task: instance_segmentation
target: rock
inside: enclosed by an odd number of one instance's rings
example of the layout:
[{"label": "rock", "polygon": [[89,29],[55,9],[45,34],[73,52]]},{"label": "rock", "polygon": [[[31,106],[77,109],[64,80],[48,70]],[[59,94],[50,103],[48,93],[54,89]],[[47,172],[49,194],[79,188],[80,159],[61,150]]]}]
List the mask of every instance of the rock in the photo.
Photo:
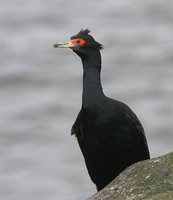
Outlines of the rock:
[{"label": "rock", "polygon": [[132,165],[124,171],[109,184],[105,188],[94,195],[87,200],[173,200],[173,151],[171,153],[149,160],[142,161]]}]

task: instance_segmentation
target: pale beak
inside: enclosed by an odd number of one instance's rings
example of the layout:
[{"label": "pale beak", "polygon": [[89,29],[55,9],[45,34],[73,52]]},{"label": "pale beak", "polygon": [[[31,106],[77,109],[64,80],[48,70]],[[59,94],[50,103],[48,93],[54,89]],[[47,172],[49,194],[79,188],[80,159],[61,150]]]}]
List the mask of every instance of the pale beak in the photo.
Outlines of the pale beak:
[{"label": "pale beak", "polygon": [[80,47],[80,44],[74,44],[70,42],[66,43],[58,43],[53,45],[53,47],[58,48],[68,48],[75,49]]}]

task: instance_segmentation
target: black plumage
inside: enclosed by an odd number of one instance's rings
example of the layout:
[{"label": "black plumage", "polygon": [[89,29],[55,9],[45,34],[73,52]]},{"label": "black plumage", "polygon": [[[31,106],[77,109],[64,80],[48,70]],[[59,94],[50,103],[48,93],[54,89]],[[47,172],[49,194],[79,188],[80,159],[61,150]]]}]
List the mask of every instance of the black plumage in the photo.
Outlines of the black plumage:
[{"label": "black plumage", "polygon": [[83,84],[82,107],[72,128],[71,134],[76,136],[81,150],[82,151],[89,174],[92,180],[96,184],[97,190],[101,190],[104,187],[111,181],[121,172],[130,165],[139,161],[151,158],[150,157],[148,147],[143,128],[137,117],[127,105],[119,101],[106,97],[103,92],[100,79],[101,65],[101,56],[100,51],[103,47],[100,43],[96,42],[90,34],[88,29],[82,30],[76,35],[72,37],[69,43],[59,44],[53,45],[56,47],[69,47],[81,58],[83,66]]}]

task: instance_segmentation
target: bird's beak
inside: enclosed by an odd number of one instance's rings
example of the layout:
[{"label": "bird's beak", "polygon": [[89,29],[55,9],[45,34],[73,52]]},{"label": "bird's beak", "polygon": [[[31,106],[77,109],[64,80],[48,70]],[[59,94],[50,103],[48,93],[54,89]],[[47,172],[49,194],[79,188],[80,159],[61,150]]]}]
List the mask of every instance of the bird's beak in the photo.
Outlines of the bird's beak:
[{"label": "bird's beak", "polygon": [[80,44],[70,43],[72,42],[68,42],[66,43],[58,43],[53,45],[53,47],[58,48],[68,48],[75,49],[80,47]]}]

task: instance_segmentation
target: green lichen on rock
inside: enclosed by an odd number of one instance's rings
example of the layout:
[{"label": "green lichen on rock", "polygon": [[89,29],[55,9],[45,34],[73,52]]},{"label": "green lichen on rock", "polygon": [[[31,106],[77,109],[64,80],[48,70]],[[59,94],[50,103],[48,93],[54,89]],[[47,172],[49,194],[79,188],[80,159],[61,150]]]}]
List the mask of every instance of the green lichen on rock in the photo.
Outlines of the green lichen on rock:
[{"label": "green lichen on rock", "polygon": [[173,152],[160,157],[149,160],[143,161],[130,166],[123,172],[117,177],[107,186],[102,190],[91,197],[87,200],[173,200]]},{"label": "green lichen on rock", "polygon": [[157,194],[156,194],[153,196],[146,199],[144,200],[173,200],[173,190],[172,192],[168,192]]}]

